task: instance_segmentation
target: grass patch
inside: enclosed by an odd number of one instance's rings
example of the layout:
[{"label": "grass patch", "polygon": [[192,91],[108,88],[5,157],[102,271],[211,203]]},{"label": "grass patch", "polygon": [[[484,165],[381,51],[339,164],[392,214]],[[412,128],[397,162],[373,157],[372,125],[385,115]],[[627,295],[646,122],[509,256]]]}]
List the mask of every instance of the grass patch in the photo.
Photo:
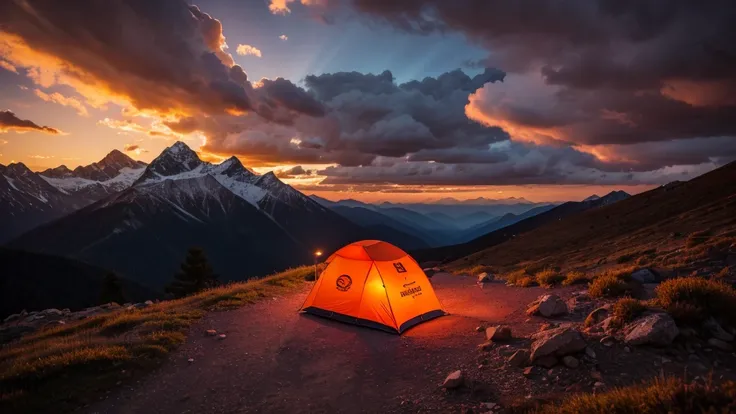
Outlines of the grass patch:
[{"label": "grass patch", "polygon": [[702,231],[694,232],[689,235],[686,240],[686,247],[691,248],[706,242],[709,238],[710,232],[706,230],[707,231]]},{"label": "grass patch", "polygon": [[629,286],[625,281],[618,277],[612,274],[604,274],[594,279],[589,288],[589,294],[594,297],[618,297],[623,296],[629,292]]},{"label": "grass patch", "polygon": [[530,276],[520,277],[516,282],[515,285],[521,287],[530,287],[536,285],[536,283],[534,279]]},{"label": "grass patch", "polygon": [[128,311],[122,310],[38,331],[0,349],[0,412],[52,412],[69,411],[89,402],[129,376],[143,374],[160,363],[166,355],[185,341],[187,328],[208,311],[234,308],[258,301],[262,298],[283,294],[302,286],[306,275],[314,272],[314,266],[303,266],[263,278],[218,287],[176,300],[160,302],[146,308]]},{"label": "grass patch", "polygon": [[590,282],[590,277],[586,273],[578,271],[571,271],[566,274],[565,278],[562,282],[562,285],[567,286],[577,284],[581,284]]},{"label": "grass patch", "polygon": [[736,323],[736,289],[724,282],[697,277],[686,277],[666,280],[655,289],[657,304],[668,312],[679,322],[697,326],[710,317],[731,324]]},{"label": "grass patch", "polygon": [[474,265],[469,267],[465,267],[454,270],[451,273],[454,275],[465,275],[476,276],[484,272],[493,273],[490,266],[482,265]]},{"label": "grass patch", "polygon": [[639,300],[631,298],[621,298],[612,306],[612,312],[613,322],[620,327],[632,321],[646,310],[646,306]]},{"label": "grass patch", "polygon": [[565,276],[551,269],[547,269],[540,272],[535,275],[536,280],[539,285],[548,288],[550,288],[560,283],[565,280]]},{"label": "grass patch", "polygon": [[571,414],[576,413],[599,414],[622,413],[723,413],[736,411],[736,383],[730,381],[718,386],[710,384],[688,384],[673,378],[655,380],[644,384],[618,388],[603,393],[591,394],[580,394],[569,397],[558,404],[549,404],[534,408],[513,410],[517,412],[529,412],[541,414]]},{"label": "grass patch", "polygon": [[529,274],[527,274],[525,270],[521,269],[512,272],[501,275],[501,278],[505,280],[508,284],[512,284],[516,286],[521,286],[519,282],[524,279],[529,279],[533,280]]}]

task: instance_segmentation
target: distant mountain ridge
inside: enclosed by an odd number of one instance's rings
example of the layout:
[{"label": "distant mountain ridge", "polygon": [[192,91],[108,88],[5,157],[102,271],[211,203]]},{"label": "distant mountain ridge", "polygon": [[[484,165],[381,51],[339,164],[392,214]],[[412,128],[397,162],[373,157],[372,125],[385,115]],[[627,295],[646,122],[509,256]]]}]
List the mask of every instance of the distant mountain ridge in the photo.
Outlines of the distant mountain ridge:
[{"label": "distant mountain ridge", "polygon": [[86,206],[104,197],[127,188],[143,171],[146,164],[132,159],[119,151],[113,150],[98,162],[70,170],[64,165],[37,173],[30,170],[22,163],[14,163],[7,166],[0,165],[0,208],[4,213],[0,218],[0,244],[37,226]]},{"label": "distant mountain ridge", "polygon": [[279,180],[273,173],[258,176],[244,167],[235,156],[217,165],[203,161],[184,143],[178,142],[166,149],[145,168],[129,188],[106,197],[63,218],[30,231],[9,244],[13,247],[80,259],[117,272],[143,284],[160,289],[173,276],[189,247],[201,246],[211,258],[214,269],[226,280],[241,280],[251,276],[261,275],[310,261],[315,249],[334,250],[347,243],[370,236],[363,228],[324,207]]}]

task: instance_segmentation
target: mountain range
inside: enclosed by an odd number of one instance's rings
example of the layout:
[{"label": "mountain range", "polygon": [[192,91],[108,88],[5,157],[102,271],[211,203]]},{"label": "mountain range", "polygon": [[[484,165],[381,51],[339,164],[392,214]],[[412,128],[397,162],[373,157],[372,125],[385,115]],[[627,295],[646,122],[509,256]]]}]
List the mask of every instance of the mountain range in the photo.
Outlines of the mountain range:
[{"label": "mountain range", "polygon": [[244,279],[311,262],[315,250],[333,251],[345,244],[359,239],[382,239],[410,251],[429,251],[449,245],[477,245],[477,240],[533,218],[533,226],[544,223],[550,215],[596,207],[629,196],[621,192],[585,202],[561,205],[533,203],[523,199],[490,200],[482,198],[461,202],[454,199],[444,199],[430,204],[414,203],[389,203],[371,204],[353,200],[330,201],[316,196],[307,196],[279,180],[273,172],[260,175],[248,169],[234,156],[218,164],[203,161],[185,143],[177,142],[165,150],[149,164],[134,160],[115,149],[98,162],[71,170],[63,165],[36,173],[19,163],[0,167],[0,208],[8,213],[0,217],[1,243],[12,249],[65,257],[118,273],[121,277],[159,291],[169,282],[190,247],[203,247],[223,281]]},{"label": "mountain range", "polygon": [[[37,227],[10,242],[9,247],[70,257],[115,271],[133,280],[159,289],[170,280],[189,247],[202,247],[210,257],[213,266],[223,280],[239,280],[279,270],[309,261],[315,249],[334,250],[346,243],[369,236],[363,228],[324,207],[282,182],[272,173],[257,175],[244,167],[237,158],[233,157],[219,164],[204,162],[185,143],[177,142],[138,172],[130,166],[123,166],[118,175],[96,183],[104,185],[123,176],[134,181],[126,188],[106,196],[69,214],[61,219]],[[57,178],[42,177],[41,181],[53,186],[56,192],[71,197],[90,185],[75,187],[70,184],[92,179],[71,174],[66,170]]]}]

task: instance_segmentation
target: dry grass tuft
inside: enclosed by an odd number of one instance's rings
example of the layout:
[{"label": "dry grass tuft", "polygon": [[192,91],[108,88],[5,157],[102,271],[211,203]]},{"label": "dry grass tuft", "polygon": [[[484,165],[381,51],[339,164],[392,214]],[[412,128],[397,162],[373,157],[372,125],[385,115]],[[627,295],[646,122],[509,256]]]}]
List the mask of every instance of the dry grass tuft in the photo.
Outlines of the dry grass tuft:
[{"label": "dry grass tuft", "polygon": [[666,280],[655,289],[657,303],[674,317],[678,322],[697,326],[710,317],[730,323],[736,323],[736,289],[726,283],[716,280],[711,280],[699,277],[686,277]]},{"label": "dry grass tuft", "polygon": [[535,275],[536,280],[539,285],[546,288],[550,288],[560,283],[565,280],[565,276],[551,269],[547,269],[540,272]]},{"label": "dry grass tuft", "polygon": [[629,286],[625,281],[613,274],[604,274],[599,276],[593,280],[589,287],[589,294],[594,297],[618,297],[623,296],[629,292]]},{"label": "dry grass tuft", "polygon": [[643,302],[636,299],[630,298],[621,298],[612,306],[612,315],[614,323],[618,326],[623,326],[632,321],[647,309]]},{"label": "dry grass tuft", "polygon": [[659,379],[649,383],[613,389],[606,392],[594,394],[579,394],[570,397],[558,404],[550,404],[524,411],[542,414],[571,414],[575,413],[598,414],[623,413],[717,413],[736,412],[736,383],[730,381],[718,386],[710,384],[688,384],[676,378]]},{"label": "dry grass tuft", "polygon": [[562,285],[567,286],[571,285],[578,284],[588,283],[591,279],[586,273],[579,271],[572,271],[567,273],[565,278],[562,282]]}]

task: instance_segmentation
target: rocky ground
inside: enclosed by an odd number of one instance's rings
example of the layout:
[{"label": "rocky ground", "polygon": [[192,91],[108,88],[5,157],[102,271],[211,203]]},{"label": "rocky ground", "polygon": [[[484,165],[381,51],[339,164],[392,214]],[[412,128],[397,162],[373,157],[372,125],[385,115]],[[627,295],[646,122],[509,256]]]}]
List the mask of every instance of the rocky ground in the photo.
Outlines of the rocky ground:
[{"label": "rocky ground", "polygon": [[149,306],[154,303],[151,300],[139,303],[128,303],[121,305],[114,302],[73,312],[69,309],[65,309],[61,310],[52,308],[39,311],[34,311],[28,312],[24,310],[21,313],[9,315],[0,325],[0,345],[8,343],[25,335],[47,328],[78,321],[99,315],[131,309],[141,309]]},{"label": "rocky ground", "polygon": [[507,412],[511,406],[558,399],[576,392],[597,392],[666,375],[697,382],[736,380],[736,356],[732,348],[734,330],[711,324],[701,330],[679,329],[667,314],[653,310],[616,329],[610,318],[612,300],[592,299],[583,286],[548,289],[510,287],[491,277],[480,284],[477,278],[439,273],[432,278],[439,298],[451,315],[424,323],[399,336],[296,313],[310,286],[301,292],[232,311],[211,313],[192,328],[189,339],[162,369],[141,382],[126,384],[99,403],[82,409],[86,412],[124,413],[151,410],[158,412],[408,412]]}]

